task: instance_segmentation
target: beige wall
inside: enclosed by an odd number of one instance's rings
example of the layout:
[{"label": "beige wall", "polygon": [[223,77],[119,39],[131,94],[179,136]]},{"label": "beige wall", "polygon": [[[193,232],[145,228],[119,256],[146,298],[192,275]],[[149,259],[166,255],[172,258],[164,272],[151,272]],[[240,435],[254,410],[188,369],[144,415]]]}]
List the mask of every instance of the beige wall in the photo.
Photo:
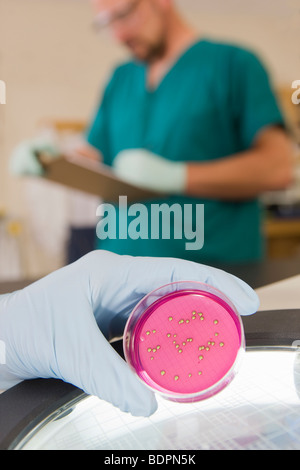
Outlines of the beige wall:
[{"label": "beige wall", "polygon": [[[35,134],[37,124],[41,118],[78,119],[88,120],[93,111],[100,91],[113,64],[125,55],[125,51],[114,44],[108,35],[97,36],[91,28],[92,14],[88,0],[0,0],[0,79],[7,83],[7,104],[0,106],[0,207],[24,221],[25,233],[23,241],[26,271],[25,275],[38,276],[60,265],[61,258],[48,253],[43,247],[37,246],[31,236],[26,223],[28,208],[24,194],[26,183],[9,175],[7,165],[10,154],[17,143]],[[293,80],[299,79],[299,50],[300,38],[296,26],[300,23],[296,0],[254,0],[250,2],[241,0],[180,0],[179,5],[186,15],[203,33],[238,42],[256,49],[265,60],[271,71],[276,85],[290,85]]]}]

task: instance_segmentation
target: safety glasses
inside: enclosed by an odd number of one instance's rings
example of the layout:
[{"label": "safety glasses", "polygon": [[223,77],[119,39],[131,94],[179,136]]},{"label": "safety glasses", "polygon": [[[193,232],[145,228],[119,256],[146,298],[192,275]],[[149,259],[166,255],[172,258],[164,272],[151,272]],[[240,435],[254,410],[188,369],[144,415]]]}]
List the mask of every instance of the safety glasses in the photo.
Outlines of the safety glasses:
[{"label": "safety glasses", "polygon": [[115,12],[104,11],[98,14],[93,22],[93,26],[96,31],[101,31],[105,28],[112,26],[117,23],[127,24],[131,24],[135,22],[138,18],[138,7],[142,0],[135,0],[119,9]]}]

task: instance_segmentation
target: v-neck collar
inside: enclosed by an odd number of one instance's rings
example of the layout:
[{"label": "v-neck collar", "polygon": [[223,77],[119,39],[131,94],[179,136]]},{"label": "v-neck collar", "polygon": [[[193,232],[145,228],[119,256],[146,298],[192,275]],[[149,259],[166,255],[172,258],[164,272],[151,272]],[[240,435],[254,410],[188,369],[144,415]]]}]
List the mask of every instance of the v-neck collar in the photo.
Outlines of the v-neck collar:
[{"label": "v-neck collar", "polygon": [[194,42],[189,45],[171,64],[171,65],[158,83],[155,87],[149,87],[147,81],[148,65],[144,64],[143,69],[144,90],[147,94],[152,95],[158,92],[163,85],[167,80],[169,76],[171,76],[178,66],[186,57],[192,50],[200,44],[205,42],[206,38],[198,39]]}]

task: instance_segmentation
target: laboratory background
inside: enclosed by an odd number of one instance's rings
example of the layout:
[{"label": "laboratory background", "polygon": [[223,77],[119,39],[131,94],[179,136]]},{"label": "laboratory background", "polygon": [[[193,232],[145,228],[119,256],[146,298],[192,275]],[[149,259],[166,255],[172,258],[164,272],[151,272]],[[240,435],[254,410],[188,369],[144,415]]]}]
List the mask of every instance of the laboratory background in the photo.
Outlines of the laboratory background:
[{"label": "laboratory background", "polygon": [[[231,205],[222,200],[218,214],[225,217],[203,219],[220,255],[230,246],[233,263],[199,263],[153,256],[145,258],[114,257],[109,251],[95,249],[95,238],[102,198],[85,183],[86,191],[78,190],[82,177],[73,173],[73,188],[65,181],[58,182],[41,176],[33,158],[24,163],[36,171],[13,171],[13,155],[23,156],[19,146],[50,139],[67,153],[80,146],[89,130],[89,143],[97,142],[102,115],[99,107],[107,86],[114,87],[118,73],[111,80],[113,70],[130,58],[130,51],[114,39],[111,28],[97,28],[92,3],[105,11],[99,20],[113,19],[120,23],[140,6],[142,0],[119,1],[130,6],[111,17],[107,13],[116,2],[103,0],[0,0],[0,295],[18,290],[17,296],[2,297],[8,314],[0,320],[12,319],[13,328],[8,328],[8,338],[20,338],[21,351],[25,342],[32,353],[33,374],[25,370],[25,380],[0,393],[0,449],[109,449],[113,450],[244,449],[299,449],[300,331],[299,313],[300,243],[300,0],[179,0],[173,1],[188,23],[203,37],[252,51],[264,64],[291,139],[294,178],[276,190],[259,193],[265,254],[258,260],[254,246],[258,241],[258,207],[239,200]],[[157,412],[149,390],[139,391],[143,384],[133,375],[110,346],[122,356],[128,343],[124,321],[140,299],[163,279],[174,280],[177,276],[215,283],[215,288],[227,290],[240,311],[238,354],[247,352],[239,373],[231,385],[208,399],[183,404],[159,396]],[[207,120],[212,134],[201,129],[202,135],[193,121],[194,97],[188,80],[183,93],[174,86],[164,89],[173,105],[172,90],[184,110],[190,111],[187,96],[193,109],[186,119],[169,140],[159,126],[152,127],[171,154],[170,172],[176,176],[176,151],[181,138],[184,151],[187,142],[206,140],[220,145],[227,141],[225,113]],[[126,113],[119,118],[118,97],[128,108],[129,98],[125,91],[128,77],[125,72],[111,103],[114,112],[110,130],[130,129]],[[255,88],[252,75],[251,97],[260,96],[256,91],[264,90],[270,113],[268,123],[281,124],[277,107],[264,78]],[[59,372],[45,370],[51,363],[47,356],[40,373],[41,352],[45,343],[43,331],[54,347],[54,363]],[[197,366],[216,344],[219,333],[219,320],[214,318],[215,337],[206,348],[197,346]],[[99,295],[98,324],[90,322],[90,292]],[[245,54],[247,68],[231,68],[246,75],[253,65],[260,78],[265,77],[253,56]],[[140,151],[139,156],[163,169],[166,162]],[[116,151],[130,132],[116,133],[112,139]],[[156,344],[144,353],[149,363],[162,345]],[[162,128],[171,114],[163,106],[158,120]],[[0,339],[0,365],[6,366],[5,342]],[[189,371],[189,378],[201,380],[202,370]],[[223,79],[226,96],[226,81],[221,73],[216,82],[221,94]],[[155,324],[144,333],[150,339],[157,333]],[[219,206],[206,195],[208,211]],[[189,78],[197,79],[197,67],[192,63]],[[279,140],[284,134],[279,126],[272,129]],[[188,329],[197,316],[194,312],[184,325]],[[162,381],[168,376],[165,366],[158,375]],[[229,65],[220,53],[215,63]],[[182,344],[187,348],[192,346],[193,338],[189,337]],[[219,338],[220,351],[230,340]],[[200,312],[196,318],[200,325],[206,315]],[[186,60],[178,69],[184,78]],[[143,120],[135,113],[136,129]],[[132,87],[130,96],[137,96],[138,87]],[[17,364],[26,366],[26,353]],[[176,373],[171,383],[176,386],[180,374]],[[171,0],[160,0],[160,5],[172,5]],[[204,248],[210,247],[210,239],[204,237]],[[13,374],[7,378],[9,388],[15,378]],[[157,170],[153,183],[162,179]],[[31,329],[29,318],[39,326]],[[173,319],[173,313],[168,318],[167,329]],[[37,157],[32,146],[29,156]],[[93,250],[92,256],[80,257]],[[197,45],[191,52],[201,52]]]},{"label": "laboratory background", "polygon": [[[13,151],[18,144],[44,132],[56,133],[70,145],[79,138],[93,115],[101,93],[114,66],[127,59],[128,51],[113,40],[108,31],[96,32],[93,26],[93,13],[87,0],[0,0],[0,79],[3,86],[0,111],[0,281],[5,282],[38,278],[66,264],[69,239],[69,227],[95,227],[97,220],[94,212],[99,202],[96,197],[81,193],[38,178],[21,178],[9,172],[9,162]],[[264,229],[266,238],[266,257],[272,259],[300,258],[300,186],[299,165],[300,121],[299,86],[300,56],[299,3],[295,0],[267,0],[261,1],[181,0],[177,3],[184,16],[204,35],[244,46],[256,52],[268,69],[293,137],[296,163],[294,183],[288,189],[265,195]]]}]

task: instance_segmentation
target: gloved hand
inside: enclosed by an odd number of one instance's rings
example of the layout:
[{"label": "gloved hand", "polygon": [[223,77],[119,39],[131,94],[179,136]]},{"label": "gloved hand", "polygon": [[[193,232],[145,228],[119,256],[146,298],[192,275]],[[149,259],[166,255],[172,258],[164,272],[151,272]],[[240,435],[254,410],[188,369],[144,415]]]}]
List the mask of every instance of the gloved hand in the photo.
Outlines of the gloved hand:
[{"label": "gloved hand", "polygon": [[183,162],[174,162],[161,157],[146,150],[142,149],[128,149],[120,152],[116,157],[113,163],[114,173],[121,179],[136,186],[164,194],[181,194],[185,191],[186,183],[186,164]]},{"label": "gloved hand", "polygon": [[168,258],[150,258],[123,256],[99,250],[90,253],[74,263],[56,271],[22,290],[0,297],[0,343],[6,345],[6,363],[0,366],[0,389],[7,389],[23,380],[35,378],[57,378],[77,386],[88,394],[97,396],[134,415],[148,416],[154,412],[157,406],[154,394],[139,381],[124,360],[120,357],[109,343],[108,339],[122,334],[128,317],[135,305],[150,291],[168,283],[183,280],[195,280],[205,282],[223,291],[232,301],[242,315],[250,315],[258,310],[258,298],[252,289],[242,281],[223,271],[183,260]]},{"label": "gloved hand", "polygon": [[43,155],[49,158],[57,158],[59,155],[59,151],[56,144],[52,139],[42,136],[31,140],[23,142],[16,147],[12,154],[10,161],[10,170],[12,174],[20,176],[43,176],[45,172],[43,165],[39,160],[39,154]]}]

